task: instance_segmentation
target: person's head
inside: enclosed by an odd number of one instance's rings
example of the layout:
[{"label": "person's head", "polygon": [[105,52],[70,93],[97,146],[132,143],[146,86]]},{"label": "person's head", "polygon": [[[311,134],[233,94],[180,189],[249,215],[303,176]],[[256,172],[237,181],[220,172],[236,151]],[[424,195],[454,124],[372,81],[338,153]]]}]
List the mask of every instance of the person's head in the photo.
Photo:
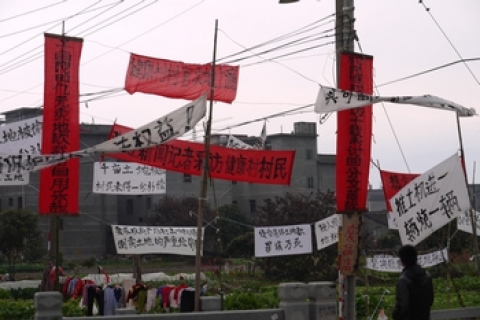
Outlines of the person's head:
[{"label": "person's head", "polygon": [[402,263],[405,267],[415,265],[417,262],[417,251],[414,246],[408,245],[403,245],[399,250],[399,257]]}]

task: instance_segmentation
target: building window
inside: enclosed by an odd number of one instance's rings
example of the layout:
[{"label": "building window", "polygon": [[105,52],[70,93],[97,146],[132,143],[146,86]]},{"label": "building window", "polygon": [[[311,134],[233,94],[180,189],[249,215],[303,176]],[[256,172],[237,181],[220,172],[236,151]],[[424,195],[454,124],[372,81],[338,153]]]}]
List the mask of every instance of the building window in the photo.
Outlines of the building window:
[{"label": "building window", "polygon": [[58,222],[59,230],[63,231],[64,229],[64,219],[60,218],[59,217]]},{"label": "building window", "polygon": [[192,181],[192,176],[189,174],[184,174],[183,177],[184,183],[191,183]]},{"label": "building window", "polygon": [[239,203],[235,200],[231,202],[233,203],[232,204],[235,206],[239,205],[237,204]]},{"label": "building window", "polygon": [[152,199],[151,197],[147,197],[146,200],[146,208],[147,210],[151,210],[152,206]]},{"label": "building window", "polygon": [[23,209],[23,197],[18,197],[17,200],[17,206],[19,210],[22,209]]},{"label": "building window", "polygon": [[306,149],[306,159],[307,161],[312,160],[313,160],[313,150],[311,149]]},{"label": "building window", "polygon": [[0,198],[0,212],[2,212],[2,201]]},{"label": "building window", "polygon": [[13,198],[9,198],[9,207],[12,207],[13,205]]},{"label": "building window", "polygon": [[250,212],[252,213],[256,212],[256,201],[254,200],[250,200]]},{"label": "building window", "polygon": [[232,183],[231,181],[232,185],[236,185],[237,183],[237,181],[233,181],[232,179]]},{"label": "building window", "polygon": [[314,178],[312,177],[308,177],[307,180],[307,188],[312,189],[314,188]]},{"label": "building window", "polygon": [[270,206],[271,202],[271,199],[268,198],[264,200],[267,206]]},{"label": "building window", "polygon": [[134,210],[133,199],[127,199],[126,202],[126,214],[131,215],[132,215]]}]

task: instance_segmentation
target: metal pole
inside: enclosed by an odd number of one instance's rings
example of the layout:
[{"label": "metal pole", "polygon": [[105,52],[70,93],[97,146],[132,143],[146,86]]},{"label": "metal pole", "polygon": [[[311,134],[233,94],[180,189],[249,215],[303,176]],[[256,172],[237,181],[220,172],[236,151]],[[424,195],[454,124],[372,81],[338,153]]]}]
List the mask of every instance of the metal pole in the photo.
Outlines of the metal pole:
[{"label": "metal pole", "polygon": [[207,179],[209,175],[210,140],[211,126],[213,111],[213,98],[214,94],[215,72],[216,48],[217,40],[218,20],[215,20],[214,46],[212,64],[211,72],[210,97],[209,116],[207,122],[207,129],[205,135],[205,154],[203,162],[203,168],[201,186],[197,219],[197,230],[196,253],[195,278],[195,311],[200,311],[200,288],[201,252],[203,247],[202,242],[203,212],[203,207],[205,206],[207,193]]}]

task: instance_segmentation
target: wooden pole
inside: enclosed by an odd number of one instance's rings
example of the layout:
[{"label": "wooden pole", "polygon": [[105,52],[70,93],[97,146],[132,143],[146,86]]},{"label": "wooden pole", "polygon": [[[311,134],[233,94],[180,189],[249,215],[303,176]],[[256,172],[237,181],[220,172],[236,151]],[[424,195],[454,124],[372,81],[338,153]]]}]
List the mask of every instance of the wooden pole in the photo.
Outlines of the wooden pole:
[{"label": "wooden pole", "polygon": [[[480,276],[480,253],[478,243],[476,228],[476,220],[475,211],[470,206],[470,219],[472,227],[473,247],[475,258],[477,276]],[[467,190],[469,194],[469,198],[471,199],[470,194],[470,190],[468,186],[468,179],[466,171],[465,154],[463,146],[463,142],[460,123],[460,117],[458,111],[456,112],[457,128],[461,153],[461,158],[465,180],[467,186]]]},{"label": "wooden pole", "polygon": [[204,140],[205,148],[205,155],[203,161],[203,168],[199,201],[197,220],[197,230],[196,253],[195,278],[195,310],[196,312],[200,311],[200,301],[201,279],[200,275],[201,271],[201,260],[203,245],[202,241],[203,215],[203,209],[206,203],[207,191],[207,181],[209,174],[210,143],[211,124],[213,113],[213,98],[214,94],[215,72],[216,50],[217,40],[218,20],[215,21],[214,46],[210,82],[210,102],[209,113],[206,132]]}]

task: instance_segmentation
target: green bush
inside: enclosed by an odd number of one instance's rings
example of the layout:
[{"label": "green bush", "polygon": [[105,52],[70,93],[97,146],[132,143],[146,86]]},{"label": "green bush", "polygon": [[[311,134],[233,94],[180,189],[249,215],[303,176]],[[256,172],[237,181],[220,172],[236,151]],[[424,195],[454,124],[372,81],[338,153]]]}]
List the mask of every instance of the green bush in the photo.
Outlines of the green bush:
[{"label": "green bush", "polygon": [[62,313],[64,317],[79,317],[86,316],[87,310],[87,308],[83,308],[79,306],[80,304],[80,298],[78,299],[70,299],[63,303],[62,309]]},{"label": "green bush", "polygon": [[11,289],[10,290],[10,298],[16,300],[33,300],[34,296],[34,295],[38,290],[38,288],[13,288]]},{"label": "green bush", "polygon": [[27,300],[25,301],[21,300],[17,301],[7,300],[0,300],[0,320],[30,320],[34,318],[35,311],[33,303],[33,300]]},{"label": "green bush", "polygon": [[278,294],[276,288],[268,290],[262,290],[262,292],[244,291],[236,291],[230,294],[225,296],[224,302],[224,306],[225,310],[246,310],[263,309],[267,309],[278,308],[279,302]]}]

